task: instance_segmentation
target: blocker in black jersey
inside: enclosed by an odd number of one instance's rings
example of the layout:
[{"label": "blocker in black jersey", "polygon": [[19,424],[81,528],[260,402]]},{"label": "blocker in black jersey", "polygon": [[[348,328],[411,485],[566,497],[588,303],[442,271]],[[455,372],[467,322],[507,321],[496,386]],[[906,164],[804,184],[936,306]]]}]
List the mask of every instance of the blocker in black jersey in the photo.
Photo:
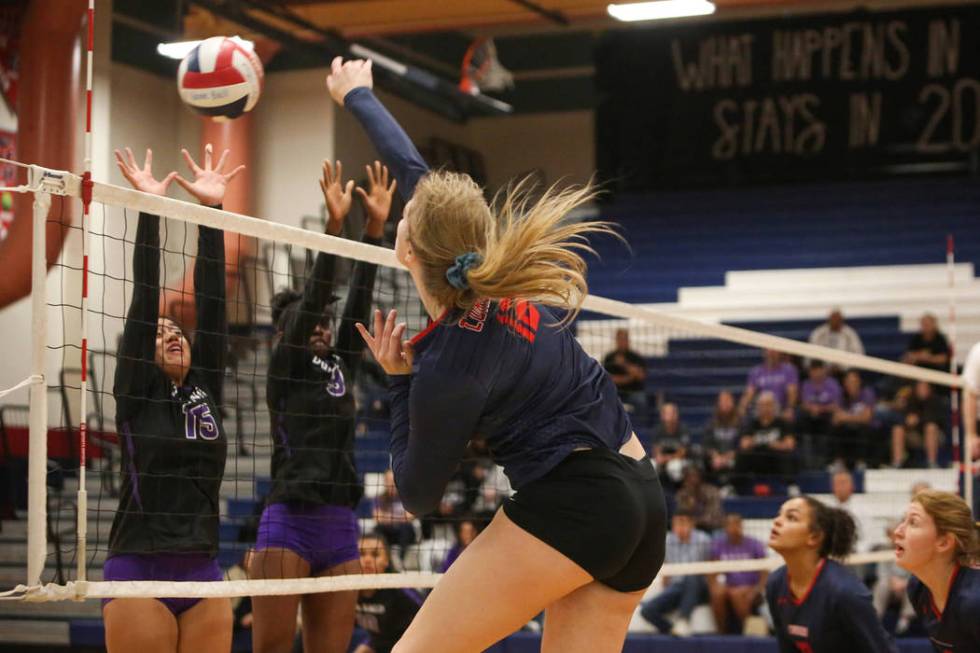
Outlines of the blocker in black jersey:
[{"label": "blocker in black jersey", "polygon": [[122,479],[119,505],[110,534],[110,554],[195,552],[216,556],[218,546],[219,492],[225,465],[227,444],[220,415],[226,339],[225,288],[225,263],[223,231],[199,226],[198,251],[194,274],[197,327],[192,346],[190,369],[182,385],[177,387],[155,361],[159,311],[160,263],[159,216],[140,213],[134,250],[134,288],[119,351],[113,389],[122,456]]},{"label": "blocker in black jersey", "polygon": [[367,644],[375,653],[389,653],[413,620],[423,601],[422,595],[411,589],[384,589],[375,591],[368,597],[364,592],[360,594],[356,608],[356,624],[370,635]]},{"label": "blocker in black jersey", "polygon": [[819,564],[816,575],[807,593],[798,600],[789,589],[787,568],[783,566],[775,570],[767,580],[766,595],[781,653],[893,653],[897,650],[884,630],[873,607],[869,590],[856,576],[839,563],[825,558]]},{"label": "blocker in black jersey", "polygon": [[910,578],[907,590],[911,602],[917,614],[922,621],[934,649],[939,653],[975,653],[980,651],[980,569],[957,566],[950,580],[950,586],[947,600],[944,610],[940,612],[936,606],[930,590],[914,576]]},{"label": "blocker in black jersey", "polygon": [[[336,257],[322,252],[317,256],[311,276],[307,279],[302,298],[287,308],[280,320],[282,336],[273,353],[267,380],[267,401],[271,416],[271,434],[273,441],[272,473],[273,481],[268,503],[294,501],[355,507],[363,492],[355,470],[353,453],[356,411],[353,389],[364,346],[354,327],[355,322],[365,320],[370,309],[377,266],[359,261],[355,263],[348,296],[336,333],[336,345],[324,356],[316,356],[307,344],[315,326],[325,320],[333,322],[330,304]],[[382,240],[364,236],[363,242],[378,245]]]}]

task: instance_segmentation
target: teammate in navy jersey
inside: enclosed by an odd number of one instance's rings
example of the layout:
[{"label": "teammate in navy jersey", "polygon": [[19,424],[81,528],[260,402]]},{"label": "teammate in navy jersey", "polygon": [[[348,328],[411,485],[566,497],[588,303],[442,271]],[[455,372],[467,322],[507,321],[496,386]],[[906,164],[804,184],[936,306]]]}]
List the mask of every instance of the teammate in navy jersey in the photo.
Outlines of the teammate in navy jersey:
[{"label": "teammate in navy jersey", "polygon": [[843,558],[853,550],[857,537],[857,529],[853,519],[845,510],[828,507],[813,498],[804,496],[788,500],[782,505],[773,525],[768,545],[779,553],[786,563],[771,574],[767,582],[766,595],[781,653],[890,653],[897,650],[884,630],[873,607],[870,591],[858,578],[841,564],[829,558]]},{"label": "teammate in navy jersey", "polygon": [[[353,267],[348,295],[338,325],[332,293],[336,257],[320,252],[302,293],[280,291],[272,301],[278,340],[272,353],[267,380],[267,398],[272,424],[272,487],[259,524],[255,549],[249,564],[250,578],[289,578],[359,573],[357,517],[353,510],[363,492],[354,467],[355,402],[354,385],[364,346],[353,325],[369,315],[377,266],[358,262]],[[346,653],[354,625],[356,591],[281,596],[257,596],[253,598],[253,647],[257,653],[290,651],[295,635],[297,606],[302,607],[304,650],[331,653]],[[369,190],[357,189],[366,210],[364,242],[380,245],[396,184],[388,182],[388,170],[377,162],[368,168]],[[324,162],[321,185],[328,213],[327,234],[339,236],[352,205],[354,182],[343,183],[341,162]]]},{"label": "teammate in navy jersey", "polygon": [[980,560],[980,533],[966,502],[956,494],[934,490],[922,490],[914,496],[893,536],[897,564],[912,574],[907,589],[910,600],[926,631],[937,653],[975,653],[980,650]]},{"label": "teammate in navy jersey", "polygon": [[[197,325],[192,344],[174,319],[159,315],[160,267],[159,216],[140,213],[133,253],[133,294],[124,325],[113,387],[122,455],[122,477],[119,505],[110,533],[109,556],[104,565],[104,580],[218,581],[223,577],[217,562],[220,487],[224,470],[227,444],[220,416],[226,340],[224,232],[200,226],[194,276]],[[230,650],[232,616],[229,599],[132,599],[107,600],[102,607],[109,653],[135,651]],[[174,178],[204,205],[221,207],[227,184],[244,166],[224,174],[227,149],[214,167],[210,145],[206,147],[203,169],[183,150],[183,155],[196,178],[191,182],[172,172],[160,182],[152,175],[150,149],[141,169],[127,147],[125,156],[116,150],[116,161],[125,178],[138,190],[163,196]]]},{"label": "teammate in navy jersey", "polygon": [[[399,589],[360,590],[357,602],[356,617],[358,626],[368,634],[367,639],[358,645],[353,653],[389,653],[413,620],[423,602],[422,596],[414,589],[398,588]],[[361,568],[364,574],[380,574],[389,571],[390,555],[388,543],[381,535],[372,534],[361,538],[359,543]]]},{"label": "teammate in navy jersey", "polygon": [[586,354],[562,320],[574,317],[586,293],[586,264],[578,253],[587,234],[609,230],[603,223],[565,221],[568,212],[594,197],[590,188],[547,191],[536,201],[513,189],[491,210],[477,184],[466,175],[430,171],[409,139],[373,94],[370,63],[336,59],[326,82],[333,98],[355,115],[398,180],[399,190],[408,201],[396,236],[396,257],[409,271],[432,323],[409,343],[402,341],[406,325],[396,323],[397,313],[375,313],[373,334],[358,326],[377,360],[391,377],[391,462],[404,508],[421,516],[436,508],[472,436],[481,435],[517,492],[445,574],[395,648],[398,653],[480,651],[513,632],[545,609],[544,650],[599,653],[621,650],[631,615],[663,562],[667,518],[663,495],[654,469],[632,429],[613,382],[598,362]]}]

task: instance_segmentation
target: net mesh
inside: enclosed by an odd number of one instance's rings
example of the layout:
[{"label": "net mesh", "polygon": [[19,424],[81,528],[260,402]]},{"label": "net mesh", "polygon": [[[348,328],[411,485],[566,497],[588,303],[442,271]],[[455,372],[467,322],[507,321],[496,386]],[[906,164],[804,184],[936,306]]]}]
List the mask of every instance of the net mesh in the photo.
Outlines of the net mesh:
[{"label": "net mesh", "polygon": [[[48,559],[42,580],[56,584],[29,594],[34,601],[83,596],[220,596],[293,593],[395,585],[428,587],[512,491],[482,442],[474,441],[434,515],[407,515],[386,472],[388,465],[388,410],[384,376],[356,339],[340,337],[355,318],[343,311],[358,292],[369,298],[368,308],[397,308],[413,334],[425,328],[427,319],[407,272],[397,266],[390,250],[398,211],[389,221],[383,249],[360,244],[364,218],[352,214],[340,239],[323,235],[324,215],[308,217],[298,229],[96,183],[90,230],[87,414],[88,450],[87,585],[76,584],[78,455],[81,261],[73,260],[71,247],[58,265],[48,303],[51,408]],[[743,534],[758,542],[759,558],[708,546],[697,562],[668,559],[665,576],[771,569],[777,562],[765,545],[773,517],[785,497],[803,492],[834,504],[849,491],[834,484],[854,485],[848,505],[862,529],[856,562],[867,564],[885,559],[886,529],[902,512],[915,481],[954,491],[958,486],[949,434],[947,391],[959,382],[949,374],[898,364],[906,339],[894,314],[850,321],[865,339],[867,357],[805,343],[819,320],[782,320],[732,326],[702,323],[592,296],[574,327],[581,344],[614,375],[638,435],[655,460],[672,509],[692,513],[695,528],[723,542],[728,514],[740,515]],[[229,322],[218,375],[221,390],[210,419],[220,424],[228,454],[222,472],[169,444],[161,449],[158,436],[120,423],[117,385],[127,313],[140,284],[133,266],[141,210],[159,214],[161,314],[176,317],[193,346],[204,335],[201,314],[191,315],[195,295],[181,282],[203,256],[198,249],[199,226],[224,228],[242,253],[224,271],[237,282],[207,286],[228,289],[223,317]],[[268,506],[295,489],[306,490],[313,488],[349,498],[359,534],[381,533],[390,543],[395,576],[293,579],[281,558],[253,564],[261,537],[297,538],[305,527],[344,528],[345,521],[337,515],[268,513]],[[135,484],[144,503],[158,502],[154,515],[177,533],[189,521],[217,530],[217,559],[227,579],[219,582],[176,583],[124,581],[99,583],[109,552],[123,552],[109,536],[119,513],[136,510]],[[337,259],[328,282],[334,319],[310,321],[330,328],[349,403],[332,402],[330,378],[316,377],[324,401],[352,412],[326,414],[276,406],[270,388],[284,401],[307,390],[307,378],[294,371],[269,375],[284,337],[273,322],[274,295],[285,288],[302,294],[324,250]],[[289,454],[337,463],[349,455],[354,470],[322,478],[273,478],[273,458],[285,455],[278,412],[292,418],[322,417],[328,432]],[[182,418],[196,425],[181,444],[210,444],[204,410],[197,410],[192,388],[165,389],[187,394]],[[157,478],[141,452],[155,449],[158,456],[183,455],[189,471],[181,478]],[[330,357],[315,354],[306,332],[296,348],[301,365],[316,365],[327,377],[336,365]],[[160,553],[173,546],[171,541],[136,538],[127,553]],[[205,511],[184,493],[205,492],[213,484],[218,501]],[[74,198],[57,198],[50,220],[60,225]],[[356,270],[365,263],[378,264],[377,276],[367,288]],[[350,449],[330,428],[347,423],[354,429]],[[324,561],[333,553],[314,540],[310,556]],[[169,396],[146,397],[145,406],[162,405]],[[910,427],[905,418],[918,410],[919,427]],[[17,411],[4,406],[6,429]],[[213,307],[217,297],[205,297],[202,305]],[[187,552],[211,553],[201,545]]]}]

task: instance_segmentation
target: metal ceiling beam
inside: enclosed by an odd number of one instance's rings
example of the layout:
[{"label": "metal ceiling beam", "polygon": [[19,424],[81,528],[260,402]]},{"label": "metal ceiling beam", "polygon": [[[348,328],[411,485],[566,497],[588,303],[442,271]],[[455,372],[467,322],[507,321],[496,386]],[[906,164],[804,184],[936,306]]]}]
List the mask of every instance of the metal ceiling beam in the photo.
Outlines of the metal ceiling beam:
[{"label": "metal ceiling beam", "polygon": [[546,8],[531,0],[510,0],[511,2],[523,7],[559,25],[566,26],[570,25],[570,21],[562,12]]}]

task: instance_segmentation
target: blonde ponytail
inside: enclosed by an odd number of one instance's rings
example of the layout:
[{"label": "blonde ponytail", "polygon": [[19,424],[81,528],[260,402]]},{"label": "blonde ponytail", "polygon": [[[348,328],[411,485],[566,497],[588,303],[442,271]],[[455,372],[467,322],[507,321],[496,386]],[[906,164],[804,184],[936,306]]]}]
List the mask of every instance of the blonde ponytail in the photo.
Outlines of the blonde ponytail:
[{"label": "blonde ponytail", "polygon": [[[596,194],[591,185],[561,189],[551,186],[536,200],[532,199],[533,182],[525,178],[494,198],[496,216],[483,198],[482,191],[468,176],[444,172],[434,172],[426,176],[419,184],[414,195],[412,245],[425,270],[423,279],[427,290],[444,306],[467,309],[483,298],[494,299],[519,298],[568,309],[565,322],[575,318],[588,292],[586,277],[587,269],[582,252],[594,253],[585,236],[591,233],[607,233],[617,236],[609,223],[594,221],[571,222],[566,219],[570,212],[593,199]],[[461,271],[459,257],[464,256],[465,263]],[[462,271],[464,283],[458,283]]]}]

